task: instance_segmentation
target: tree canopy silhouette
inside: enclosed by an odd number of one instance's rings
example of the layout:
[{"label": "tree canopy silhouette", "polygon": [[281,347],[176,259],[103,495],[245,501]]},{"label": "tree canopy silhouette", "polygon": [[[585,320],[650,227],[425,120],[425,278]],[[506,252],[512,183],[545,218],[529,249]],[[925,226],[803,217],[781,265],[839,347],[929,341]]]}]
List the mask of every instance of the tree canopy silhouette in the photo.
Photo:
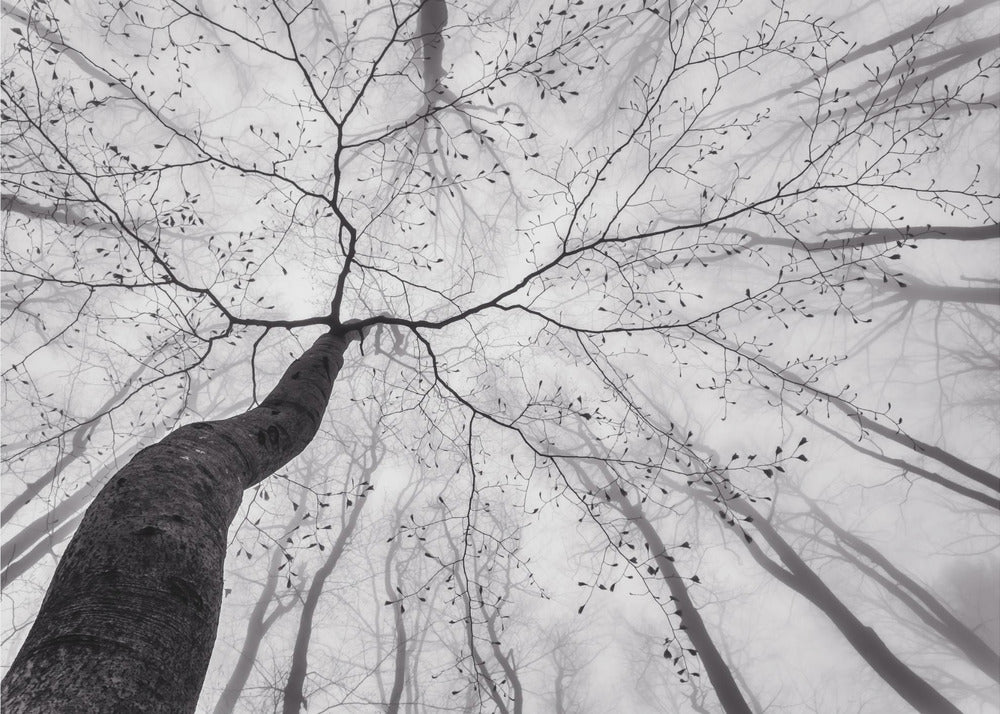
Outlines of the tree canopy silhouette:
[{"label": "tree canopy silhouette", "polygon": [[[3,2],[3,466],[4,704],[12,711],[472,711],[759,711],[972,711],[998,698],[998,618],[978,607],[1000,589],[997,364],[1000,307],[997,12],[986,0],[951,5],[714,0],[533,3],[478,1],[202,3],[182,0],[65,3]],[[959,598],[953,582],[976,582]]]}]

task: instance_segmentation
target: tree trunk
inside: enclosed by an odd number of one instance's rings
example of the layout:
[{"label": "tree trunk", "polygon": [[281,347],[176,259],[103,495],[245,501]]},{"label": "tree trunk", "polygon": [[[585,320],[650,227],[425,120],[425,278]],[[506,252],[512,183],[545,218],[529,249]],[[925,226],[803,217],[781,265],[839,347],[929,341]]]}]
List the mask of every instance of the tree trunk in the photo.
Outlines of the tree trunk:
[{"label": "tree trunk", "polygon": [[751,357],[743,354],[738,346],[728,343],[723,343],[724,347],[757,364],[781,379],[790,383],[826,400],[865,430],[874,432],[902,446],[945,465],[973,481],[995,492],[1000,494],[1000,478],[962,459],[954,454],[908,435],[898,429],[898,424],[891,427],[865,415],[848,400],[833,394],[827,394],[811,384],[809,379],[804,379],[787,368],[760,356]]},{"label": "tree trunk", "polygon": [[568,714],[565,703],[566,697],[565,693],[566,687],[564,683],[566,677],[566,673],[558,661],[556,663],[555,682],[554,686],[555,704],[555,714]]},{"label": "tree trunk", "polygon": [[487,630],[490,637],[491,646],[494,657],[500,665],[512,690],[511,695],[513,707],[513,714],[523,714],[523,689],[514,660],[512,648],[506,655],[501,649],[499,636],[495,623],[497,613],[495,609],[486,619]]},{"label": "tree trunk", "polygon": [[830,434],[860,453],[897,468],[904,472],[925,478],[930,481],[963,496],[1000,511],[1000,498],[986,494],[955,482],[948,478],[902,459],[893,458],[874,450],[864,448],[858,440],[851,439],[834,429],[827,426],[811,416],[806,415],[806,419],[822,430]]},{"label": "tree trunk", "polygon": [[[248,620],[244,642],[240,650],[237,662],[213,710],[213,714],[230,714],[236,710],[236,706],[254,667],[262,640],[276,620],[293,607],[295,600],[283,605],[279,600],[269,615],[268,610],[275,599],[275,595],[282,576],[280,572],[282,565],[288,562],[285,558],[285,551],[280,547],[276,547],[270,559],[267,577],[264,586]],[[306,512],[306,508],[299,508],[286,525],[286,533],[291,533],[303,522]],[[308,492],[303,488],[302,497]]]},{"label": "tree trunk", "polygon": [[[897,567],[885,556],[873,546],[856,535],[844,529],[807,497],[803,497],[818,520],[830,530],[838,540],[869,560],[885,572],[889,578],[884,578],[874,570],[869,574],[895,595],[926,623],[962,652],[985,674],[1000,684],[1000,655],[970,629],[929,591]],[[840,553],[846,558],[853,557],[845,549]],[[864,568],[863,563],[857,562],[858,568]]]},{"label": "tree trunk", "polygon": [[403,614],[403,606],[399,598],[399,593],[393,589],[391,577],[393,562],[399,547],[399,537],[393,539],[386,558],[384,582],[387,597],[393,608],[395,637],[394,674],[393,684],[386,710],[386,714],[398,714],[406,677],[407,651],[407,636]]},{"label": "tree trunk", "polygon": [[468,579],[462,577],[460,569],[457,565],[453,565],[453,571],[456,583],[460,589],[461,597],[465,610],[464,623],[467,642],[469,648],[472,665],[470,672],[475,678],[469,690],[474,691],[481,691],[484,687],[496,707],[496,711],[500,714],[511,714],[505,702],[504,697],[487,666],[485,658],[481,656],[476,645],[476,640],[474,628],[473,607]]},{"label": "tree trunk", "polygon": [[347,343],[344,338],[331,332],[320,337],[288,370],[259,407],[229,419],[185,425],[156,444],[139,452],[98,494],[58,566],[34,624],[3,682],[5,710],[10,714],[73,712],[79,714],[130,711],[173,713],[194,712],[214,642],[221,602],[227,530],[239,507],[244,489],[263,481],[304,449],[319,428]]},{"label": "tree trunk", "polygon": [[894,442],[948,466],[957,472],[995,492],[1000,493],[1000,478],[983,470],[944,450],[905,434],[867,417],[845,400],[835,397],[829,400],[831,404],[839,409],[863,428],[876,433]]},{"label": "tree trunk", "polygon": [[261,642],[271,626],[280,616],[291,609],[291,605],[280,604],[268,615],[267,610],[273,600],[281,575],[277,572],[277,567],[283,559],[282,552],[279,548],[274,555],[266,584],[249,618],[243,645],[240,650],[237,662],[213,710],[214,714],[230,714],[234,711],[254,667]]},{"label": "tree trunk", "polygon": [[424,92],[429,100],[434,92],[441,93],[442,89],[439,85],[444,77],[443,60],[444,41],[442,33],[447,24],[448,16],[448,9],[446,0],[424,0],[419,12],[418,21],[418,31],[423,47],[423,62],[422,71],[424,83]]},{"label": "tree trunk", "polygon": [[[655,528],[638,507],[619,494],[611,493],[622,514],[636,525],[649,546],[649,551],[655,561],[660,573],[681,613],[681,622],[686,628],[686,633],[693,645],[724,711],[728,714],[751,714],[751,710],[734,678],[731,670],[716,646],[688,592],[682,576],[667,553],[666,547]],[[609,486],[608,491],[617,491],[617,486]]]},{"label": "tree trunk", "polygon": [[[602,487],[613,507],[639,530],[648,545],[650,555],[656,563],[660,575],[673,597],[679,612],[682,625],[701,662],[724,711],[728,714],[751,714],[751,710],[734,678],[730,668],[723,658],[689,594],[683,578],[675,566],[659,533],[643,512],[641,504],[634,504],[620,489],[613,475],[602,469],[607,483]],[[595,493],[598,489],[581,464],[570,461],[572,465],[587,488]]]},{"label": "tree trunk", "polygon": [[283,714],[298,714],[305,703],[304,689],[305,681],[308,671],[308,650],[311,637],[314,617],[325,583],[345,550],[348,540],[354,532],[360,513],[366,502],[366,491],[363,485],[346,521],[331,549],[330,555],[324,563],[316,572],[304,603],[294,648],[290,672],[283,693]]},{"label": "tree trunk", "polygon": [[895,655],[873,629],[865,624],[845,605],[764,517],[744,499],[727,490],[727,504],[732,511],[744,517],[749,517],[757,531],[774,551],[788,570],[784,570],[762,552],[756,542],[746,542],[751,555],[772,574],[813,603],[825,614],[875,672],[917,711],[926,714],[960,714],[960,710]]},{"label": "tree trunk", "polygon": [[68,521],[56,527],[52,524],[51,529],[47,535],[36,542],[32,548],[16,560],[12,561],[5,561],[6,565],[0,573],[0,589],[6,588],[10,583],[22,576],[46,556],[53,555],[56,546],[72,536],[77,526],[83,518],[83,514],[78,514]]}]

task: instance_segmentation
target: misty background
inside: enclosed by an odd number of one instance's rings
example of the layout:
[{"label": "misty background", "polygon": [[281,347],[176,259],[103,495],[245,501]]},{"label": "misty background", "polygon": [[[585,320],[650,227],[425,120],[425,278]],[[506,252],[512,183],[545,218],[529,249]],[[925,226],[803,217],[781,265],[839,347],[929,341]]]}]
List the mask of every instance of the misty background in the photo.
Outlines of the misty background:
[{"label": "misty background", "polygon": [[[722,712],[724,690],[755,712],[908,712],[914,708],[885,677],[890,658],[966,713],[1000,708],[1000,542],[998,124],[1000,7],[990,2],[621,2],[207,2],[3,2],[3,662],[9,667],[34,619],[58,559],[98,489],[137,452],[184,423],[232,416],[255,406],[324,327],[333,300],[345,319],[381,316],[347,355],[318,435],[299,458],[247,493],[229,535],[221,621],[198,712]],[[705,668],[711,647],[732,688]],[[891,654],[870,647],[873,632]]]}]

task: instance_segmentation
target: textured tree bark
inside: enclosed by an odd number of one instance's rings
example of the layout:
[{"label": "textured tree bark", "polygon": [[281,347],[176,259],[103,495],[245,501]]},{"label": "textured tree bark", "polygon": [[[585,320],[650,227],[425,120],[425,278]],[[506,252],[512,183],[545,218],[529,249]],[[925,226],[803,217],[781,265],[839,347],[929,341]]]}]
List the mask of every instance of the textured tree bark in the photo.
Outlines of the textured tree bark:
[{"label": "textured tree bark", "polygon": [[99,493],[58,565],[32,629],[3,681],[3,700],[7,714],[140,712],[159,713],[194,712],[213,646],[221,603],[227,530],[241,502],[243,490],[267,478],[304,449],[318,430],[347,345],[345,338],[330,332],[319,338],[288,370],[259,407],[229,419],[184,425],[156,444],[139,452]]}]

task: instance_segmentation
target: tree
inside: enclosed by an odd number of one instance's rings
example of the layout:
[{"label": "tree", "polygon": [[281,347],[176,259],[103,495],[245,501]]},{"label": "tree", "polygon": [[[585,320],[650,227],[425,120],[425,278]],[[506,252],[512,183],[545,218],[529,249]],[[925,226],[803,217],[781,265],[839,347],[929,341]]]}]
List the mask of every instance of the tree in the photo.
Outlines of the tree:
[{"label": "tree", "polygon": [[[997,20],[982,0],[942,8],[923,2],[889,13],[882,3],[652,2],[536,4],[426,0],[329,6],[304,0],[206,7],[185,1],[61,4],[6,1],[3,90],[4,342],[4,585],[11,608],[3,702],[13,711],[106,710],[195,711],[206,673],[220,708],[346,705],[407,712],[439,707],[531,712],[564,677],[563,658],[537,656],[540,618],[602,639],[576,679],[616,666],[610,653],[646,642],[626,634],[656,621],[666,645],[661,665],[690,710],[750,711],[761,706],[844,710],[858,703],[951,712],[993,695],[987,651],[943,605],[944,590],[922,585],[997,543],[998,174],[980,158],[996,148]],[[807,656],[774,619],[740,620],[741,602],[767,611],[763,592],[805,613],[837,661],[816,662],[816,704],[780,682]],[[243,559],[274,598],[283,583],[267,574],[285,568],[284,596],[298,616],[277,619],[226,593],[226,551]],[[920,607],[878,609],[850,587],[870,587],[873,566]],[[830,547],[786,529],[826,528],[845,552],[832,579],[814,565]],[[908,644],[912,625],[966,645],[933,660]],[[851,512],[883,525],[874,541],[831,528]],[[348,483],[352,458],[370,445],[380,454],[364,477],[373,492]],[[307,480],[288,462],[305,449],[317,468]],[[45,559],[80,522],[54,573]],[[601,692],[596,695],[641,704],[620,685]],[[881,509],[891,507],[912,537],[903,538]],[[351,499],[344,521],[328,515]],[[823,501],[824,513],[793,505]]]},{"label": "tree", "polygon": [[190,423],[135,456],[102,490],[89,508],[60,562],[31,631],[5,678],[5,700],[13,711],[81,709],[98,712],[130,707],[151,711],[191,710],[196,704],[211,653],[222,595],[221,579],[228,527],[237,513],[243,491],[263,481],[305,448],[318,428],[347,344],[345,338],[332,332],[322,337],[290,367],[281,381],[255,409],[223,421]]},{"label": "tree", "polygon": [[[296,636],[291,669],[283,694],[283,710],[292,714],[297,714],[305,701],[303,686],[308,669],[308,651],[312,630],[312,623],[320,596],[327,579],[342,556],[347,544],[357,525],[359,516],[366,502],[367,491],[373,487],[366,478],[358,485],[359,491],[346,500],[346,508],[349,512],[344,521],[339,534],[324,562],[314,575],[303,606],[298,632]],[[372,446],[371,463],[363,466],[363,477],[371,474],[376,468],[381,457],[374,453],[376,446]]]}]

